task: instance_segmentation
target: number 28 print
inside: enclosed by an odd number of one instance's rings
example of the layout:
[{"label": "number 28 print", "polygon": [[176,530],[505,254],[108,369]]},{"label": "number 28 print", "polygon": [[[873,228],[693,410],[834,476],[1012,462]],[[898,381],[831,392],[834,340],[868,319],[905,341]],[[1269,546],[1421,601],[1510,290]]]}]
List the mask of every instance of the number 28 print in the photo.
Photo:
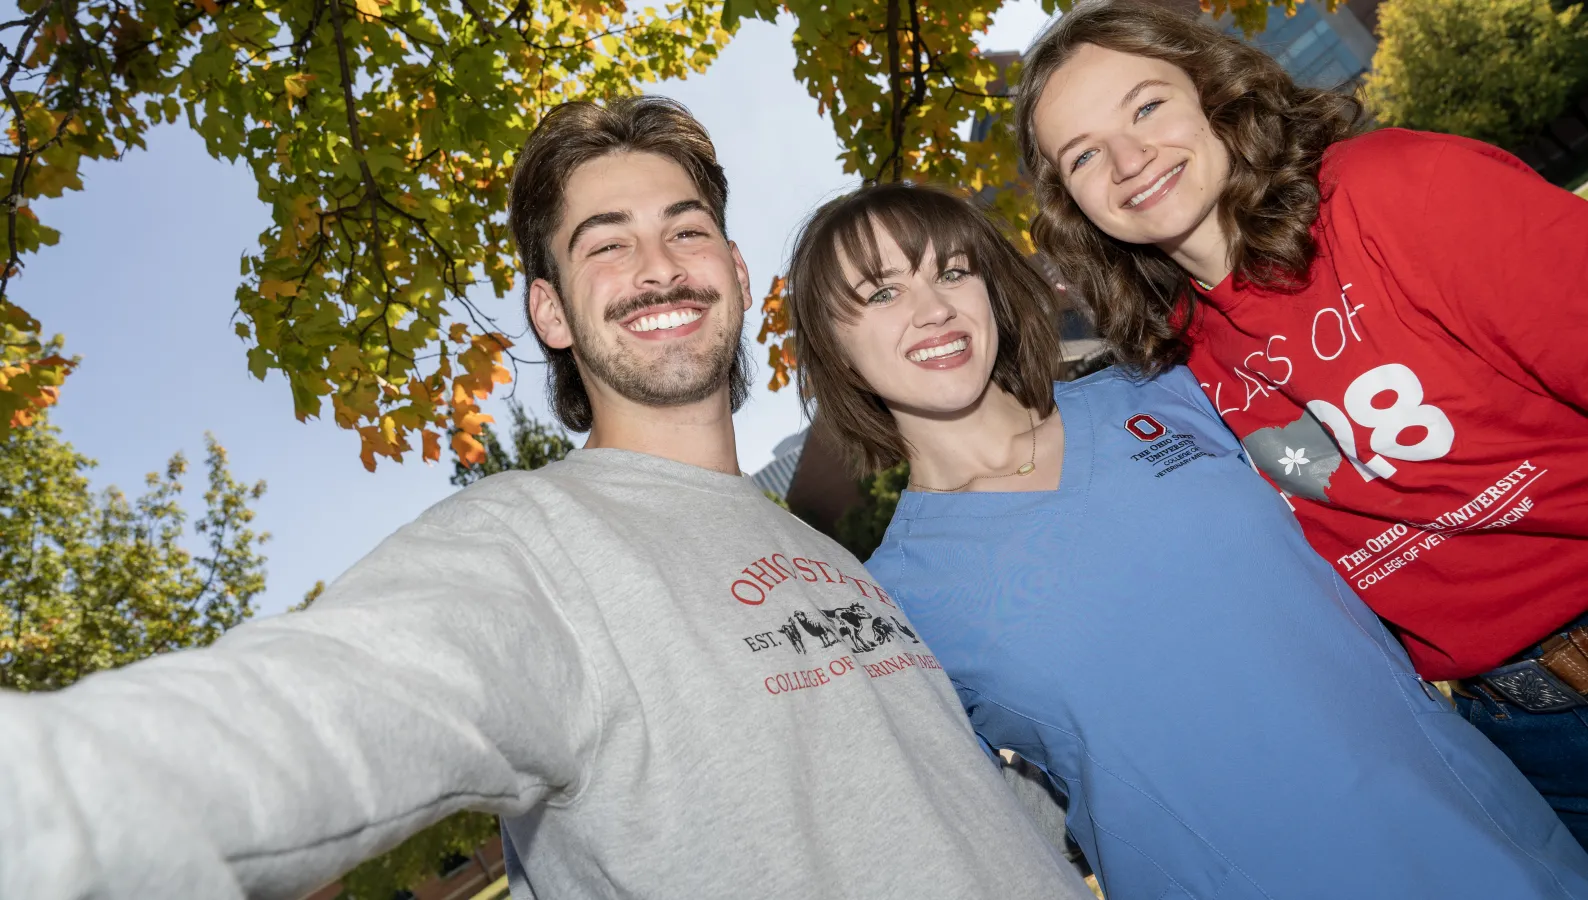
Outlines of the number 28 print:
[{"label": "number 28 print", "polygon": [[1379,365],[1361,374],[1347,386],[1339,405],[1324,398],[1308,401],[1305,412],[1288,425],[1257,429],[1242,439],[1253,464],[1289,495],[1327,501],[1330,483],[1344,461],[1365,481],[1396,476],[1397,464],[1438,459],[1450,452],[1456,432],[1448,416],[1439,407],[1425,403],[1425,388],[1413,370],[1401,363]]}]

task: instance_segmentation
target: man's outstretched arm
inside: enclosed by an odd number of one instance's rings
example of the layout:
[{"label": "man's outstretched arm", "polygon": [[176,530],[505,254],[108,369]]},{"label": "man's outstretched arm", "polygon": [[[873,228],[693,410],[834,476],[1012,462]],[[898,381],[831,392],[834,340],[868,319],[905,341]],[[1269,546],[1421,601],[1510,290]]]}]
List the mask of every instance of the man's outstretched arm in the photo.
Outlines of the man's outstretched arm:
[{"label": "man's outstretched arm", "polygon": [[242,625],[207,649],[176,653],[89,678],[59,693],[26,695],[0,692],[0,896],[45,900],[158,896],[296,898],[435,821],[466,807],[509,815],[576,793],[599,733],[596,684],[576,638],[526,556],[501,523],[466,499],[454,498],[395,534],[345,575],[309,611]]}]

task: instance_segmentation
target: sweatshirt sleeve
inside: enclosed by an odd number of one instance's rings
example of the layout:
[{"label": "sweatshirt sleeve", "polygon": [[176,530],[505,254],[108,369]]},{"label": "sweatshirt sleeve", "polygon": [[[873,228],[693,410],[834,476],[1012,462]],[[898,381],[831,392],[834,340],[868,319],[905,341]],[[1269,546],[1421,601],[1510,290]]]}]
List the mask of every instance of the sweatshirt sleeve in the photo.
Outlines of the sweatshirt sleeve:
[{"label": "sweatshirt sleeve", "polygon": [[575,798],[599,736],[598,688],[577,638],[524,550],[491,515],[454,510],[404,527],[348,572],[308,610],[241,625],[207,649],[174,653],[87,678],[52,694],[0,694],[0,896],[47,900],[136,897],[297,898],[449,814],[469,808],[508,816]]},{"label": "sweatshirt sleeve", "polygon": [[1391,274],[1404,279],[1414,306],[1510,380],[1588,412],[1588,366],[1583,363],[1583,348],[1588,345],[1588,201],[1549,183],[1512,156],[1487,145],[1464,139],[1402,132],[1385,143],[1397,151],[1382,156],[1362,154],[1356,165],[1355,205],[1373,207],[1374,227],[1364,235],[1383,255]]}]

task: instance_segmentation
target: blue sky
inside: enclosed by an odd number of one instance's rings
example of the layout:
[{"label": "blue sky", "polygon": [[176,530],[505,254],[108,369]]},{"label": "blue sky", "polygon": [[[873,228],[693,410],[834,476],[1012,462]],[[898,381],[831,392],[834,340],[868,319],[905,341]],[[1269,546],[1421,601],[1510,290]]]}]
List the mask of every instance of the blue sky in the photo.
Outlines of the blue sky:
[{"label": "blue sky", "polygon": [[[297,602],[317,579],[333,580],[396,528],[451,492],[449,459],[430,467],[414,458],[401,465],[382,460],[376,474],[362,469],[357,437],[326,419],[297,422],[284,380],[275,375],[258,382],[246,370],[245,347],[229,325],[240,262],[270,218],[246,169],[209,158],[198,138],[178,124],[151,132],[146,149],[117,162],[85,165],[85,191],[35,205],[43,221],[63,231],[61,243],[34,256],[15,288],[17,299],[82,358],[51,418],[80,452],[99,461],[93,484],[140,494],[143,476],[180,449],[194,466],[187,481],[187,507],[194,513],[202,506],[204,433],[209,430],[228,450],[235,477],[269,482],[254,525],[270,534],[267,590],[258,613],[273,614]],[[758,297],[786,260],[789,239],[798,222],[823,200],[856,184],[839,171],[836,138],[792,73],[791,24],[747,23],[708,73],[653,90],[686,103],[710,130],[730,179],[729,231],[743,250]],[[751,399],[737,417],[741,467],[750,472],[769,462],[774,444],[804,425],[792,389],[769,394],[762,371]],[[983,47],[1021,50],[1046,20],[1035,0],[1021,0],[1000,11]],[[532,412],[547,419],[539,367],[524,368],[517,393]],[[524,326],[515,297],[484,302],[511,332]],[[505,422],[505,410],[495,401],[486,409]],[[758,328],[755,312],[746,330]]]}]

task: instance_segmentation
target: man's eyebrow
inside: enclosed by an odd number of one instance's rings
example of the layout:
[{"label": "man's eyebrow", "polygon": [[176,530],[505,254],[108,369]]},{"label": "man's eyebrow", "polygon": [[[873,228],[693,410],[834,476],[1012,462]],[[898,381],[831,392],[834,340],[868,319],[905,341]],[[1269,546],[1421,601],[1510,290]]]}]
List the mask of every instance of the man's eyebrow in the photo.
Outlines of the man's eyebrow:
[{"label": "man's eyebrow", "polygon": [[568,241],[568,252],[571,256],[575,246],[584,233],[593,228],[605,225],[625,224],[631,221],[632,217],[628,211],[611,211],[596,214],[589,217],[580,222],[573,230]]},{"label": "man's eyebrow", "polygon": [[670,219],[694,211],[704,212],[709,215],[710,211],[700,199],[688,199],[673,203],[666,208],[663,213],[663,218]]}]

